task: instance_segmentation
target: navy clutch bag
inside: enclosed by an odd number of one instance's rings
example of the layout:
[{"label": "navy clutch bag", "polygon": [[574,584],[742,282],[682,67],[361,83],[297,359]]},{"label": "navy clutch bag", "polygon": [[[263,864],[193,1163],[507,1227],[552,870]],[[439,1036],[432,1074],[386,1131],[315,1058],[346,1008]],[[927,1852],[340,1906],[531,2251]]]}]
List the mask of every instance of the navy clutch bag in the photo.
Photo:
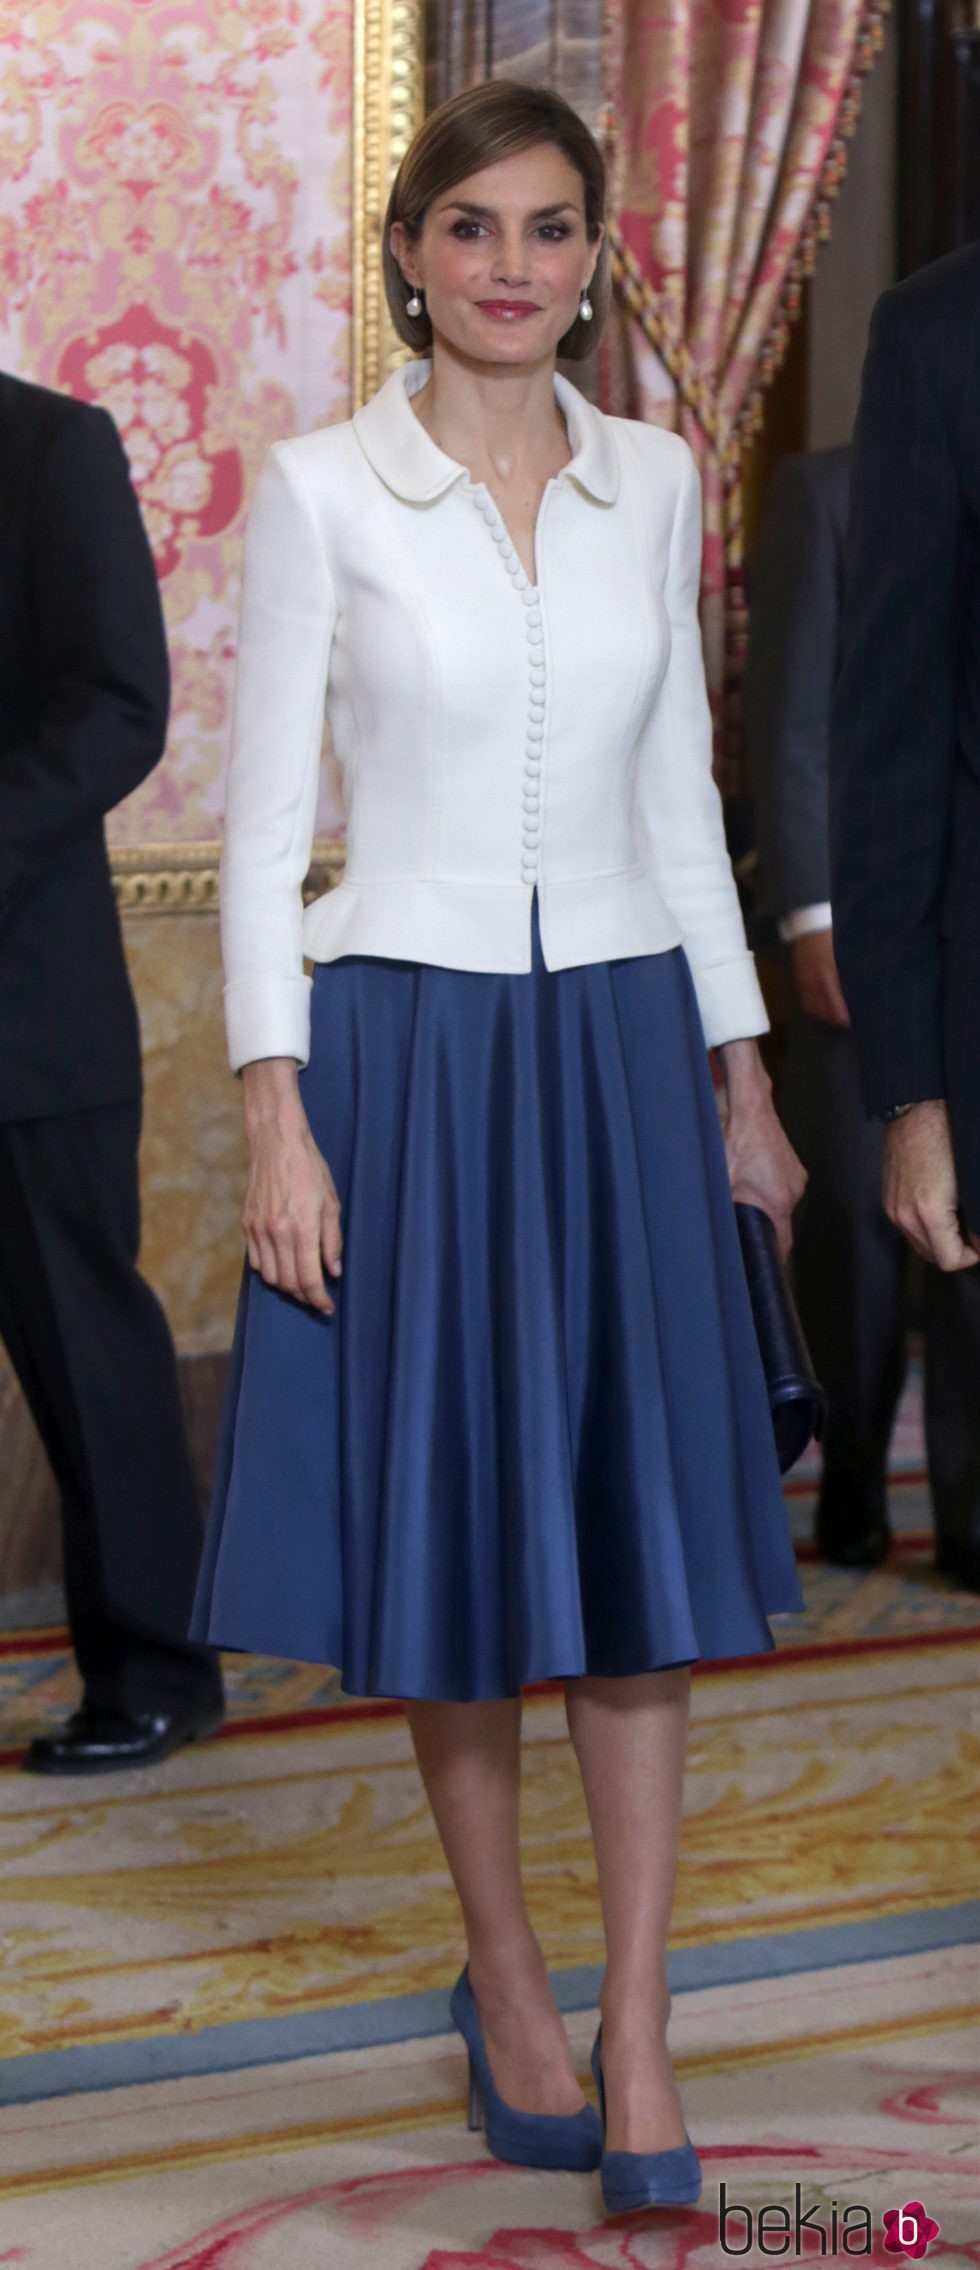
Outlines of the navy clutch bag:
[{"label": "navy clutch bag", "polygon": [[812,1438],[822,1439],[827,1406],[826,1395],[816,1377],[788,1281],[773,1221],[762,1208],[737,1200],[735,1212],[753,1315],[767,1385],[780,1472],[785,1474],[797,1461]]}]

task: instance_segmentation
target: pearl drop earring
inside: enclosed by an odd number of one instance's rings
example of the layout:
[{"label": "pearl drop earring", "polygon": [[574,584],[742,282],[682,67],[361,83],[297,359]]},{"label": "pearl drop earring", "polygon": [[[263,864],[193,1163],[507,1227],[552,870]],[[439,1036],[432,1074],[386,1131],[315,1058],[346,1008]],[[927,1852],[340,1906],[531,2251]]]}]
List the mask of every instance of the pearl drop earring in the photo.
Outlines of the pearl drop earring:
[{"label": "pearl drop earring", "polygon": [[406,303],[406,312],[409,317],[414,319],[421,315],[423,308],[423,302],[417,287],[413,287],[409,298]]},{"label": "pearl drop earring", "polygon": [[587,287],[584,287],[580,296],[579,317],[585,322],[589,322],[593,319],[594,311]]}]

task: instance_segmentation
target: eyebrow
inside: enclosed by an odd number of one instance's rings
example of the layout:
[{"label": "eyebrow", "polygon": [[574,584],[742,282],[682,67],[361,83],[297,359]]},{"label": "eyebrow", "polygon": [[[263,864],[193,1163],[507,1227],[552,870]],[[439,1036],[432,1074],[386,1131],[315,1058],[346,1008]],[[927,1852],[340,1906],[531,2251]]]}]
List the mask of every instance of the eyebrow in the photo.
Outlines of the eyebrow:
[{"label": "eyebrow", "polygon": [[[459,211],[470,217],[488,219],[496,218],[495,209],[461,199],[449,199],[443,209]],[[564,200],[538,209],[529,216],[532,220],[541,220],[551,218],[567,211],[574,212],[578,209],[571,200]]]}]

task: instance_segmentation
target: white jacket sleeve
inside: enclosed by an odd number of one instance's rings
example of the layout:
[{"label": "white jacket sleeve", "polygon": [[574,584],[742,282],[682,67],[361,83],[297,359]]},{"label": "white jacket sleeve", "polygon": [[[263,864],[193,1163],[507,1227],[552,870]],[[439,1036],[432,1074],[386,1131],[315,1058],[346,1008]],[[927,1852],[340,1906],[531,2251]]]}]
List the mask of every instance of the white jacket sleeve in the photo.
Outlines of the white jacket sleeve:
[{"label": "white jacket sleeve", "polygon": [[682,932],[709,1047],[767,1031],[769,1022],[745,930],[725,838],[721,798],[712,772],[712,726],[705,679],[698,610],[702,544],[701,485],[695,458],[685,443],[681,480],[671,539],[665,593],[671,640],[669,661],[639,753],[634,824],[642,851]]},{"label": "white jacket sleeve", "polygon": [[310,982],[304,971],[302,940],[302,886],[310,864],[315,824],[328,666],[336,616],[335,594],[303,476],[290,443],[275,443],[264,461],[246,527],[231,748],[220,881],[220,902],[227,1035],[232,1069],[259,1058],[292,1057],[303,1066],[309,1056]]}]

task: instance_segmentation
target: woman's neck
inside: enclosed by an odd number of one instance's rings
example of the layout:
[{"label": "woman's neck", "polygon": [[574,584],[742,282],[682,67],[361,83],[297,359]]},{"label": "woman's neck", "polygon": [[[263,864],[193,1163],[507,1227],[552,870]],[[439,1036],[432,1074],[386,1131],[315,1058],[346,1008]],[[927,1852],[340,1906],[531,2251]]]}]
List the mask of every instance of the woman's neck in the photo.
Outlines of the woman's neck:
[{"label": "woman's neck", "polygon": [[547,476],[568,462],[572,453],[554,389],[554,362],[515,369],[472,362],[435,343],[432,355],[433,371],[425,386],[411,398],[413,410],[437,446],[480,479],[489,474],[506,485],[532,471]]}]

